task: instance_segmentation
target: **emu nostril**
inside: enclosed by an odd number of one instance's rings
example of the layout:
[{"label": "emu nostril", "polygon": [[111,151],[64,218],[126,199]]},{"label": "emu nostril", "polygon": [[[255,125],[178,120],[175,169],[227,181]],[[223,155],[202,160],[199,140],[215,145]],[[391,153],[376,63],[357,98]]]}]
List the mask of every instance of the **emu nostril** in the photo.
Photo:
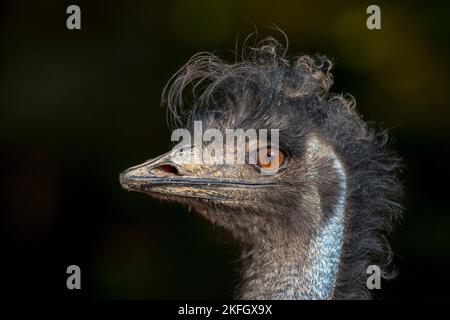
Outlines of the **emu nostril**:
[{"label": "emu nostril", "polygon": [[164,164],[164,165],[157,166],[154,170],[158,170],[163,172],[166,173],[170,174],[179,175],[179,173],[178,169],[174,166],[168,164]]}]

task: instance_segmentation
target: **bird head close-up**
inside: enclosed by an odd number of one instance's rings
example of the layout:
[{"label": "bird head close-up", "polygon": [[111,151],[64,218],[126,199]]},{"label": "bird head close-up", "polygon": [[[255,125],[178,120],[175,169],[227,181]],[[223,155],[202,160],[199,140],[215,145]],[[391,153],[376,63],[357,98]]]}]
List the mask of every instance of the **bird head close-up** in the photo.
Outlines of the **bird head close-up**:
[{"label": "bird head close-up", "polygon": [[[450,144],[450,65],[450,2],[437,1],[377,2],[314,0],[219,0],[113,1],[7,0],[0,2],[0,174],[2,226],[2,288],[7,297],[23,299],[154,300],[142,305],[147,313],[196,319],[219,316],[304,314],[309,305],[313,314],[340,304],[352,307],[349,313],[361,315],[393,299],[449,299],[450,267],[450,203],[448,195]],[[353,309],[357,304],[335,300],[372,300],[368,309],[358,313]]]},{"label": "bird head close-up", "polygon": [[[194,55],[172,78],[164,90],[162,102],[167,108],[171,124],[186,129],[192,137],[199,135],[203,138],[199,143],[179,143],[169,152],[130,168],[120,174],[120,183],[124,189],[144,193],[157,198],[181,203],[232,234],[241,244],[243,258],[241,280],[237,293],[237,297],[249,299],[300,299],[367,298],[366,271],[368,266],[375,264],[388,268],[390,253],[384,236],[388,233],[401,212],[401,188],[398,177],[401,162],[387,146],[387,134],[371,127],[359,117],[353,97],[330,92],[333,79],[331,72],[332,63],[327,57],[302,55],[294,58],[287,57],[284,48],[274,38],[267,38],[248,50],[240,61],[230,64],[209,53]],[[245,152],[243,163],[220,161],[227,155],[236,160],[240,146]],[[226,134],[230,129],[245,133],[238,138]],[[253,133],[249,132],[272,132],[269,137]]]}]

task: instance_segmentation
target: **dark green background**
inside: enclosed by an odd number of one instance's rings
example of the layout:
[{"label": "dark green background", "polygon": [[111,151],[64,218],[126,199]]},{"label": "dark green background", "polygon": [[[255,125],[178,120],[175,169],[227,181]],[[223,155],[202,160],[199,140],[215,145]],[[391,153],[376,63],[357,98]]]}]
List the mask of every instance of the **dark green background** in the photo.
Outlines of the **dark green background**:
[{"label": "dark green background", "polygon": [[[177,298],[231,298],[238,251],[229,237],[179,206],[150,199],[143,195],[122,191],[117,176],[123,169],[169,150],[170,134],[165,122],[165,111],[159,104],[161,91],[166,81],[191,55],[199,51],[213,51],[231,61],[237,35],[241,39],[257,28],[260,34],[283,37],[268,28],[274,23],[287,33],[290,55],[324,53],[336,60],[334,92],[353,93],[365,119],[381,122],[392,131],[396,146],[407,166],[406,177],[405,220],[392,237],[400,278],[390,283],[383,282],[378,296],[385,299],[447,297],[450,277],[450,212],[448,183],[450,117],[449,78],[449,5],[445,2],[377,3],[382,9],[382,31],[369,31],[366,27],[366,7],[373,2],[357,1],[205,1],[30,1],[12,0],[1,3],[0,30],[0,108],[2,244],[2,290],[14,297]],[[80,265],[82,272],[82,291],[67,291],[65,268],[72,263]],[[77,3],[82,9],[82,31],[66,30],[66,6]]]}]

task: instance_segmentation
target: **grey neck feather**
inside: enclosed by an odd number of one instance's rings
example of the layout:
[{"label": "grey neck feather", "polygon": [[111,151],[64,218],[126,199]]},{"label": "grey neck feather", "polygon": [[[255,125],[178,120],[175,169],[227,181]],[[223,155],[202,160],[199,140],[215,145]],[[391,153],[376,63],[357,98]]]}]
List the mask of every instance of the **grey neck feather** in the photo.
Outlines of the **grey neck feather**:
[{"label": "grey neck feather", "polygon": [[324,223],[319,223],[320,227],[306,248],[294,238],[287,244],[273,244],[266,243],[253,249],[249,253],[247,268],[244,272],[241,298],[246,299],[332,299],[336,283],[343,245],[346,189],[346,177],[344,168],[333,152],[331,157],[334,161],[334,168],[338,178],[337,191],[338,196],[331,215]]}]

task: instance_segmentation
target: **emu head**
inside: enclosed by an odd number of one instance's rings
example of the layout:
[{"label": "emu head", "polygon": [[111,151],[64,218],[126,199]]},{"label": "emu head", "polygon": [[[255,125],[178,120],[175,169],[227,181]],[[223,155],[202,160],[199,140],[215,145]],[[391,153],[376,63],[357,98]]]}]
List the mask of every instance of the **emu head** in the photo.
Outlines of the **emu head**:
[{"label": "emu head", "polygon": [[[256,135],[245,134],[245,140],[234,139],[236,153],[240,143],[244,143],[247,161],[252,150],[256,156],[254,163],[228,163],[224,161],[208,161],[207,144],[219,141],[205,141],[200,145],[181,145],[171,152],[129,169],[121,175],[122,184],[126,189],[143,192],[156,197],[175,200],[191,206],[208,219],[231,230],[234,234],[244,238],[276,235],[275,229],[286,233],[286,228],[300,228],[312,230],[321,219],[319,191],[332,190],[327,186],[339,182],[333,168],[335,156],[330,145],[320,135],[320,129],[308,113],[307,107],[325,108],[324,96],[331,82],[331,77],[328,71],[331,66],[329,61],[323,58],[316,61],[306,56],[298,58],[293,65],[283,59],[273,60],[276,47],[269,46],[258,49],[252,61],[229,65],[211,55],[197,55],[184,66],[168,88],[166,102],[172,110],[186,98],[186,84],[204,88],[199,92],[189,92],[196,100],[182,127],[188,128],[193,138],[197,133],[194,129],[194,122],[201,123],[200,136],[208,129],[216,129],[222,134],[225,153],[229,147],[230,139],[226,140],[226,129],[238,129],[245,133],[253,129]],[[279,130],[279,146],[274,147],[268,134],[268,146],[262,145],[259,140],[262,130],[267,130],[269,134],[274,129]],[[276,171],[263,174],[263,170],[277,165]],[[193,161],[197,150],[200,154],[199,162]],[[189,157],[188,161],[177,161],[173,158],[182,160]],[[178,111],[173,116],[178,119]]]},{"label": "emu head", "polygon": [[[177,145],[173,151],[126,170],[120,176],[121,185],[128,190],[142,192],[161,199],[175,200],[192,208],[210,221],[227,229],[239,240],[248,245],[270,244],[282,248],[293,242],[300,251],[308,252],[320,232],[333,217],[338,217],[339,228],[331,231],[333,240],[322,239],[318,246],[328,246],[336,252],[338,261],[351,260],[353,256],[347,256],[343,244],[348,242],[359,257],[384,255],[383,236],[391,226],[391,221],[398,209],[395,200],[400,190],[395,175],[398,163],[395,156],[384,150],[385,135],[376,133],[363,122],[355,111],[353,99],[328,92],[332,83],[331,62],[325,57],[300,56],[294,59],[286,59],[277,42],[269,38],[251,50],[251,54],[239,62],[228,64],[212,54],[197,54],[173,76],[163,94],[163,102],[168,108],[173,123],[189,130],[193,136],[213,129],[222,134],[223,140],[215,141],[210,137],[199,144],[187,143]],[[207,161],[211,154],[203,150],[211,142],[226,143],[226,129],[257,130],[279,130],[278,145],[261,145],[259,135],[242,140],[247,152],[255,151],[257,162],[233,163]],[[191,159],[200,153],[200,161],[176,161],[173,159]],[[375,241],[364,244],[353,244],[368,238]],[[270,174],[262,174],[264,169],[276,167]],[[196,121],[201,121],[200,133],[195,130]],[[344,274],[347,270],[341,265],[340,269]]]}]

